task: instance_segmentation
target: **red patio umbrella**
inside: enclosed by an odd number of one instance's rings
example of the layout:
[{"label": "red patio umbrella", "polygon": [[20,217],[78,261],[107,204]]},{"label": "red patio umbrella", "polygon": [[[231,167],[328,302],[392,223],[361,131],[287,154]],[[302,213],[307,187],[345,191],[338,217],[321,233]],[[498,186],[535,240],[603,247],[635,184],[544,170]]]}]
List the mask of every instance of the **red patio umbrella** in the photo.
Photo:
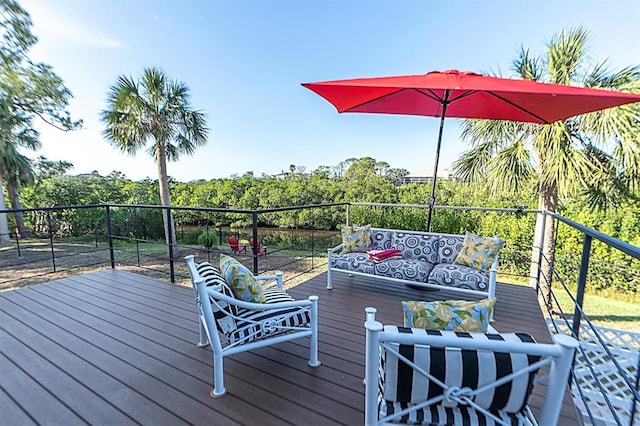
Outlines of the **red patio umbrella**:
[{"label": "red patio umbrella", "polygon": [[433,183],[429,203],[428,226],[430,231],[432,210],[435,202],[435,186],[445,117],[506,120],[547,124],[581,114],[640,101],[640,94],[634,94],[571,86],[542,83],[531,80],[509,79],[453,70],[439,72],[435,71],[422,75],[417,75],[341,80],[301,84],[334,104],[338,112],[396,114],[441,117],[433,174]]}]

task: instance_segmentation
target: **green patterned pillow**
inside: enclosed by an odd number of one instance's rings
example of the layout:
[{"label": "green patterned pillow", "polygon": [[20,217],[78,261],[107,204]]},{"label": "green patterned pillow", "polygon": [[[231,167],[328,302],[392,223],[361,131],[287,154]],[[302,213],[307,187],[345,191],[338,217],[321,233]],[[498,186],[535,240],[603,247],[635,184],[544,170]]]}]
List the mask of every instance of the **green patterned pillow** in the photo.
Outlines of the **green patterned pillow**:
[{"label": "green patterned pillow", "polygon": [[493,262],[504,243],[499,237],[487,238],[479,237],[466,231],[462,247],[453,263],[471,267],[486,273],[490,269]]},{"label": "green patterned pillow", "polygon": [[497,298],[488,298],[478,301],[458,301],[454,300],[429,302],[419,301],[402,301],[404,316],[404,327],[465,332],[486,332],[489,325],[489,321]]},{"label": "green patterned pillow", "polygon": [[342,248],[342,253],[359,252],[366,252],[371,246],[371,236],[370,238],[371,229],[370,225],[359,226],[355,225],[343,225],[341,229],[343,247]]},{"label": "green patterned pillow", "polygon": [[265,301],[262,287],[249,269],[233,257],[224,254],[220,254],[220,269],[229,286],[233,289],[236,297],[241,300],[254,303],[264,303]]}]

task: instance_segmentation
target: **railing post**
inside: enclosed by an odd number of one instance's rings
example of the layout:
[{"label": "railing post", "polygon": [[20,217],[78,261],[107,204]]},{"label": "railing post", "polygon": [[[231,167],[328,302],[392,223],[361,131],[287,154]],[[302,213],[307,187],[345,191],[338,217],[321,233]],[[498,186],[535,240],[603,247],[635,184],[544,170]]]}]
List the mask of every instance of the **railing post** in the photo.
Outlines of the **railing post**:
[{"label": "railing post", "polygon": [[172,283],[175,283],[175,272],[174,257],[173,246],[174,248],[173,234],[172,230],[173,230],[172,216],[170,207],[162,207],[166,210],[167,224],[167,237],[169,257],[170,267],[170,278]]},{"label": "railing post", "polygon": [[259,275],[258,260],[258,253],[257,249],[258,241],[258,220],[257,213],[255,210],[252,214],[252,221],[253,225],[252,234],[253,244],[251,248],[253,255],[253,271],[255,275]]},{"label": "railing post", "polygon": [[115,262],[113,242],[112,233],[112,228],[111,217],[110,206],[106,204],[106,218],[107,234],[110,256],[111,269],[115,269]]},{"label": "railing post", "polygon": [[578,283],[576,299],[576,306],[574,311],[572,328],[574,337],[579,340],[579,331],[586,284],[586,280],[588,271],[592,241],[592,237],[586,234],[585,233],[583,241],[583,247]]},{"label": "railing post", "polygon": [[22,257],[21,254],[21,250],[19,240],[20,238],[17,232],[16,233],[16,245],[18,257]]},{"label": "railing post", "polygon": [[631,408],[630,417],[631,418],[629,426],[633,426],[635,422],[635,413],[637,408],[638,401],[637,392],[640,391],[640,351],[638,351],[638,360],[636,370],[635,390]]},{"label": "railing post", "polygon": [[312,225],[312,236],[311,234],[312,241],[311,248],[312,252],[311,257],[311,268],[314,269],[314,267],[315,261],[314,263],[315,257],[315,220],[313,220]]},{"label": "railing post", "polygon": [[347,204],[346,209],[346,225],[348,225],[350,224],[349,220],[350,212],[350,204]]},{"label": "railing post", "polygon": [[53,237],[51,218],[51,211],[49,210],[48,209],[47,214],[49,233],[50,245],[53,271],[55,274],[56,270],[55,255]]},{"label": "railing post", "polygon": [[543,211],[542,215],[542,219],[540,233],[540,243],[538,250],[538,256],[536,276],[536,294],[539,294],[540,288],[541,262],[542,264],[544,246],[545,242],[545,237],[547,214]]}]

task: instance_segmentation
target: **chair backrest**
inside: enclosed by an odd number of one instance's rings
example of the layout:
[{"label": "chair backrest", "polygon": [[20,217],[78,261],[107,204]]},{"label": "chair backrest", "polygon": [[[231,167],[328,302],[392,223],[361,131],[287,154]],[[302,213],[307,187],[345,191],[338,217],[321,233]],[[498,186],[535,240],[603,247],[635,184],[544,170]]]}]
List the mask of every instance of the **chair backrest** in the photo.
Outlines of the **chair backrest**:
[{"label": "chair backrest", "polygon": [[[265,251],[266,253],[266,247],[265,249],[261,248],[261,242],[258,238],[255,248],[256,253],[261,254],[263,254]],[[253,251],[254,248],[254,242],[253,238],[250,238],[249,241],[249,245]]]},{"label": "chair backrest", "polygon": [[237,249],[239,245],[239,241],[237,237],[235,236],[229,236],[227,240],[229,245],[233,248]]},{"label": "chair backrest", "polygon": [[369,317],[365,325],[367,329],[365,424],[376,424],[382,418],[389,422],[388,416],[399,416],[393,422],[411,422],[442,410],[451,409],[477,413],[482,416],[497,413],[498,418],[527,417],[526,410],[536,372],[544,365],[550,365],[549,379],[538,423],[556,425],[577,341],[565,335],[556,336],[556,344],[536,344],[529,335],[521,333],[486,334],[416,329],[383,325]]},{"label": "chair backrest", "polygon": [[[197,264],[193,255],[185,257],[188,267],[197,305],[200,311],[200,318],[203,324],[207,327],[209,341],[212,339],[217,340],[218,336],[214,336],[211,332],[214,328],[223,333],[228,334],[236,329],[236,324],[234,318],[237,313],[236,307],[213,296],[210,297],[209,303],[202,303],[198,286],[199,284],[216,292],[208,292],[212,295],[219,294],[235,299],[234,293],[218,269],[207,262]],[[215,323],[215,327],[210,327],[214,324],[208,324],[207,316],[203,311],[210,311],[212,318]]]}]

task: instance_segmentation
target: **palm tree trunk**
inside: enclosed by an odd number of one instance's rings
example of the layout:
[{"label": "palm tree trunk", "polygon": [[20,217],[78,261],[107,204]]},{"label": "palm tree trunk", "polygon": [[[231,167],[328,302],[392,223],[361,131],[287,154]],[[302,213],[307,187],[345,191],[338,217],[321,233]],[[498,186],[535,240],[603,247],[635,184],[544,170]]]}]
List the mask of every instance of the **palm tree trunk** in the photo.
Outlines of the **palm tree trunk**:
[{"label": "palm tree trunk", "polygon": [[[0,246],[7,246],[11,245],[10,235],[8,226],[7,213],[0,213]],[[4,193],[4,187],[2,175],[0,171],[0,210],[6,210],[7,208]]]},{"label": "palm tree trunk", "polygon": [[[158,171],[159,185],[161,205],[166,206],[171,206],[168,180],[166,160],[166,153],[164,149],[164,144],[157,143],[156,148],[157,167]],[[165,233],[165,239],[167,244],[176,245],[176,240],[175,225],[171,219],[171,226],[169,229],[169,220],[171,216],[169,211],[163,209],[163,217]]]},{"label": "palm tree trunk", "polygon": [[[17,210],[22,208],[21,203],[19,197],[19,192],[17,186],[7,181],[7,191],[9,196],[10,202],[12,209]],[[30,235],[25,225],[23,216],[23,212],[14,212],[14,218],[15,222],[20,238],[29,238]]]},{"label": "palm tree trunk", "polygon": [[[539,214],[536,221],[534,244],[532,252],[530,275],[530,283],[534,286],[539,285],[540,291],[539,295],[547,308],[551,308],[551,300],[550,291],[552,284],[552,280],[553,266],[555,258],[555,241],[554,236],[555,226],[555,222],[553,218]],[[558,191],[556,183],[540,182],[539,193],[538,209],[552,212],[556,211],[558,200]]]}]

